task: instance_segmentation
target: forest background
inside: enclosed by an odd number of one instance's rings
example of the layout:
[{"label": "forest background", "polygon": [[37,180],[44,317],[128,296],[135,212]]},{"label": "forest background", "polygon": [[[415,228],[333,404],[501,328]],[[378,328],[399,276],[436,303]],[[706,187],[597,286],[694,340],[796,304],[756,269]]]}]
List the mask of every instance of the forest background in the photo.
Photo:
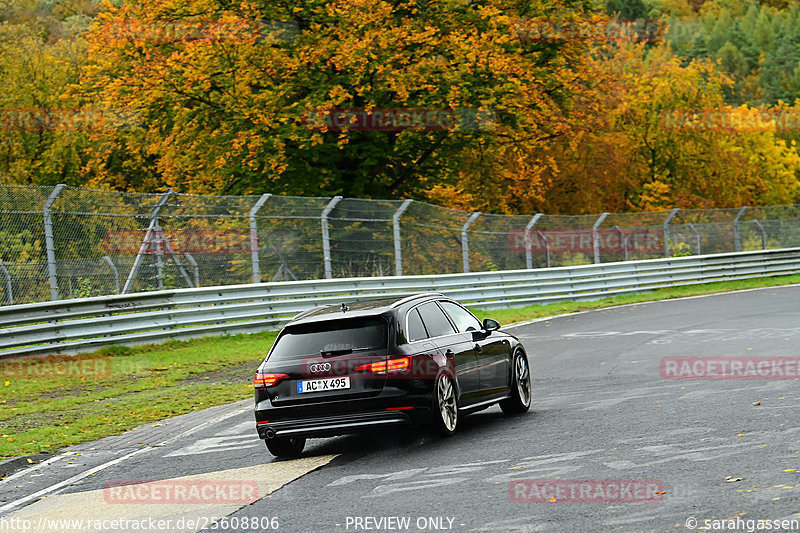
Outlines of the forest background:
[{"label": "forest background", "polygon": [[799,203],[800,195],[800,4],[775,0],[607,0],[602,4],[563,0],[136,0],[0,0],[0,183],[30,185],[68,184],[98,189],[150,192],[166,190],[200,194],[272,194],[422,200],[449,207],[493,213],[576,214]]}]

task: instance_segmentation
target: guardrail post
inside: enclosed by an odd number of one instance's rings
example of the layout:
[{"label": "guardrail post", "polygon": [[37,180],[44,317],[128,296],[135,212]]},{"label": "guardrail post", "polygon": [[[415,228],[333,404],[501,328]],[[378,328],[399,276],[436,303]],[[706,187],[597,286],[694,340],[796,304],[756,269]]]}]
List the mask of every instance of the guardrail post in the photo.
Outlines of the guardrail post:
[{"label": "guardrail post", "polygon": [[749,206],[743,206],[739,211],[736,216],[733,223],[734,239],[735,252],[741,252],[740,221],[742,217],[749,208]]},{"label": "guardrail post", "polygon": [[150,220],[149,225],[126,282],[122,290],[122,294],[127,294],[131,288],[138,270],[141,266],[142,258],[150,244],[154,234],[159,228],[158,217],[160,211],[174,193],[171,188],[162,195],[156,204],[151,210],[148,216]]},{"label": "guardrail post", "polygon": [[767,246],[767,240],[766,233],[765,229],[760,221],[756,219],[753,219],[753,221],[759,229],[761,233],[762,246],[762,250],[766,250]]},{"label": "guardrail post", "polygon": [[0,258],[0,272],[2,272],[5,278],[6,282],[6,290],[8,302],[8,305],[13,305],[13,295],[12,280],[10,274]]},{"label": "guardrail post", "polygon": [[533,269],[532,246],[532,229],[543,215],[542,213],[537,213],[527,224],[525,228],[524,237],[525,244],[526,266],[527,269]]},{"label": "guardrail post", "polygon": [[463,270],[464,274],[470,272],[469,248],[468,231],[470,227],[480,215],[480,212],[473,212],[470,216],[465,224],[463,225],[461,233],[462,239],[462,248]]},{"label": "guardrail post", "polygon": [[400,218],[410,205],[412,201],[411,199],[406,199],[396,211],[393,216],[393,236],[394,244],[395,266],[395,271],[397,276],[403,276],[402,257],[402,248],[400,222]]},{"label": "guardrail post", "polygon": [[603,222],[609,214],[608,212],[603,212],[599,217],[592,227],[593,246],[594,256],[594,263],[599,265],[600,261],[600,253],[599,240],[598,229]]},{"label": "guardrail post", "polygon": [[199,268],[198,264],[191,254],[192,253],[185,252],[183,255],[191,265],[193,269],[194,277],[194,284],[195,288],[200,287],[199,280]]},{"label": "guardrail post", "polygon": [[112,271],[114,276],[115,294],[119,294],[120,290],[119,279],[119,274],[117,269],[111,258],[108,256],[103,256],[102,259],[104,263],[110,267]]},{"label": "guardrail post", "polygon": [[56,263],[51,211],[52,206],[66,185],[64,184],[57,184],[45,202],[43,209],[43,213],[48,271],[51,299],[54,301],[59,299],[58,292],[57,267]]},{"label": "guardrail post", "polygon": [[332,270],[330,246],[329,228],[328,221],[328,215],[342,199],[342,196],[334,196],[327,205],[322,212],[321,217],[323,256],[325,276],[327,280],[332,278]]},{"label": "guardrail post", "polygon": [[663,224],[663,238],[664,254],[666,258],[669,258],[671,254],[670,249],[670,243],[669,224],[674,218],[680,210],[679,208],[673,208],[668,215]]},{"label": "guardrail post", "polygon": [[700,255],[702,254],[701,249],[701,239],[699,231],[695,228],[694,224],[690,223],[688,225],[689,227],[693,232],[695,236],[696,242],[696,255]]},{"label": "guardrail post", "polygon": [[260,269],[258,247],[259,249],[258,231],[256,215],[261,208],[271,195],[270,192],[262,195],[251,209],[249,213],[250,229],[251,262],[252,264],[252,275],[253,283],[260,283]]}]

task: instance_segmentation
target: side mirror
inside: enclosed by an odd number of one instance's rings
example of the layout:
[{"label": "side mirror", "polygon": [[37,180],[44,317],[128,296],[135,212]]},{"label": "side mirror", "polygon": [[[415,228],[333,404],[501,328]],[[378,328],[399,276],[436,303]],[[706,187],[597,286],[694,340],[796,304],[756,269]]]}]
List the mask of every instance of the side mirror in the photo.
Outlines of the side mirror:
[{"label": "side mirror", "polygon": [[499,330],[501,326],[499,322],[495,320],[490,318],[483,319],[483,329],[488,333],[494,331]]}]

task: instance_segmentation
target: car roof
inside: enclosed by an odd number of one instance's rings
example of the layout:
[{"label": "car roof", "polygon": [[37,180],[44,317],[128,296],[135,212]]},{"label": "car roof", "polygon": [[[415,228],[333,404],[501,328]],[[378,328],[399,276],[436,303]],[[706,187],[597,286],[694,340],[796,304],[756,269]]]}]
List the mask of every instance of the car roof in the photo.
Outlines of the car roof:
[{"label": "car roof", "polygon": [[393,298],[377,298],[319,306],[300,313],[294,317],[287,325],[291,325],[347,318],[354,318],[370,316],[376,316],[391,312],[407,303],[416,303],[430,299],[443,298],[443,293],[420,293],[412,295],[401,296]]}]

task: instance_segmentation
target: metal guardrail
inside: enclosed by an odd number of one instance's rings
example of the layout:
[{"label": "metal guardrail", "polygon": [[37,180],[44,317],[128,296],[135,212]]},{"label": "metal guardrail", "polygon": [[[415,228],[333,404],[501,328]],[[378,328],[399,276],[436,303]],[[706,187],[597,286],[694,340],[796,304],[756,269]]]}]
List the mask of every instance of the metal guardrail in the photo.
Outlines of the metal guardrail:
[{"label": "metal guardrail", "polygon": [[333,304],[384,295],[401,296],[424,291],[441,292],[469,306],[485,309],[496,309],[562,301],[583,301],[624,294],[645,292],[664,287],[800,273],[800,248],[745,252],[541,269],[421,276],[354,278],[253,284],[152,292],[6,306],[0,308],[0,356],[86,352],[107,345],[129,345],[213,335],[245,333],[279,328],[294,315],[315,305]]}]

